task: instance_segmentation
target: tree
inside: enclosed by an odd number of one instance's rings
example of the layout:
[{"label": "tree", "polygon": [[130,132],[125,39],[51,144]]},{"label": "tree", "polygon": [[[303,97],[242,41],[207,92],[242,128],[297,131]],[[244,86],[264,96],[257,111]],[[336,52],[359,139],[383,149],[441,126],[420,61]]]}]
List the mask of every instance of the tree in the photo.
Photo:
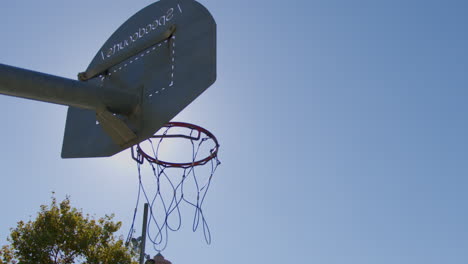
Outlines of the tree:
[{"label": "tree", "polygon": [[75,263],[92,264],[136,264],[136,252],[126,247],[122,238],[116,238],[114,233],[120,229],[122,222],[112,222],[113,215],[95,220],[88,215],[84,215],[81,211],[71,207],[69,197],[58,204],[53,196],[50,206],[42,205],[35,220],[26,222],[19,221],[16,228],[12,229],[8,240],[11,244],[0,249],[0,264],[71,264]]}]

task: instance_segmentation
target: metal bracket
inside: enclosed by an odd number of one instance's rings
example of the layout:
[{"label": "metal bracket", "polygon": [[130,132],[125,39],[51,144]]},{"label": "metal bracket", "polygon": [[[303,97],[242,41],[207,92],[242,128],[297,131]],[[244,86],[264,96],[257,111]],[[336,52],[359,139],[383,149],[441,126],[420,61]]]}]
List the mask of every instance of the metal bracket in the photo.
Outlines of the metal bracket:
[{"label": "metal bracket", "polygon": [[80,73],[78,75],[78,79],[81,81],[86,81],[95,77],[107,71],[112,67],[117,65],[126,60],[138,54],[152,46],[172,37],[176,29],[176,25],[171,25],[168,30],[159,35],[147,44],[131,51],[131,52],[126,53],[109,60],[106,62],[96,67]]},{"label": "metal bracket", "polygon": [[121,146],[123,146],[137,138],[137,135],[118,117],[107,110],[103,110],[96,113],[97,119],[100,123],[105,131],[112,139],[116,143]]}]

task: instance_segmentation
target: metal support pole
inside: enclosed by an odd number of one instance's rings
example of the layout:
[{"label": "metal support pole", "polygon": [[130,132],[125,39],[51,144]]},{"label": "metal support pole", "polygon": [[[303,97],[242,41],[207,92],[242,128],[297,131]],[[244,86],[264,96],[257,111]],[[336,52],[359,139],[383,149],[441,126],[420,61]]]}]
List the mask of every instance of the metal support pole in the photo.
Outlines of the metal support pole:
[{"label": "metal support pole", "polygon": [[41,101],[64,105],[93,110],[97,111],[101,109],[106,109],[115,113],[127,114],[132,112],[138,103],[138,95],[127,92],[120,89],[113,89],[105,87],[100,87],[89,82],[83,82],[42,73],[6,65],[0,63],[0,94],[2,94]]},{"label": "metal support pole", "polygon": [[148,212],[149,204],[145,202],[144,207],[143,221],[142,230],[142,236],[140,254],[140,264],[144,264],[145,250],[146,235]]}]

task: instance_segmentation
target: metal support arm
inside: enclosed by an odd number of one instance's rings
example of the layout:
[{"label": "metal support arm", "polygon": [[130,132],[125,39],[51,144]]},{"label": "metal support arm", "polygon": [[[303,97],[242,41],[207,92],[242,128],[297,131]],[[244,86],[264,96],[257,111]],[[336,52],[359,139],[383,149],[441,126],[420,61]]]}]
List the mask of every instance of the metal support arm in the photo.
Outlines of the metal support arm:
[{"label": "metal support arm", "polygon": [[96,86],[87,82],[82,82],[42,73],[0,64],[0,94],[2,94],[46,102],[58,104],[99,111],[106,109],[114,113],[125,114],[130,114],[135,108],[138,103],[138,95],[128,93],[128,92]]}]

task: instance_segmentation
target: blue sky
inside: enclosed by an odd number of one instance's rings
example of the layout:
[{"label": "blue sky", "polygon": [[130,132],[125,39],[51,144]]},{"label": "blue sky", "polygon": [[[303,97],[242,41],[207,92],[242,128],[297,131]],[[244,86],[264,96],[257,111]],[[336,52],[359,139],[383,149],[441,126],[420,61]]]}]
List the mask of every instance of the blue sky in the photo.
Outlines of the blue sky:
[{"label": "blue sky", "polygon": [[[213,236],[213,243],[207,247],[200,232],[191,233],[189,217],[185,218],[183,230],[170,234],[169,246],[163,254],[174,263],[285,263],[466,263],[468,259],[467,152],[468,70],[467,3],[463,1],[223,1],[203,0],[202,4],[211,11],[218,25],[218,78],[215,84],[174,119],[199,124],[216,134],[221,143],[220,157],[222,164],[216,174],[207,198],[205,210]],[[0,220],[0,241],[4,241],[11,226],[36,214],[40,204],[48,203],[52,190],[60,200],[69,194],[74,205],[96,216],[112,213],[124,223],[122,234],[126,233],[131,220],[137,188],[137,172],[128,150],[111,158],[62,160],[60,154],[67,107],[1,96],[2,119],[0,163],[2,212]],[[0,9],[0,63],[26,68],[74,79],[77,73],[84,70],[104,42],[120,24],[151,1],[26,1],[5,1]]]}]

